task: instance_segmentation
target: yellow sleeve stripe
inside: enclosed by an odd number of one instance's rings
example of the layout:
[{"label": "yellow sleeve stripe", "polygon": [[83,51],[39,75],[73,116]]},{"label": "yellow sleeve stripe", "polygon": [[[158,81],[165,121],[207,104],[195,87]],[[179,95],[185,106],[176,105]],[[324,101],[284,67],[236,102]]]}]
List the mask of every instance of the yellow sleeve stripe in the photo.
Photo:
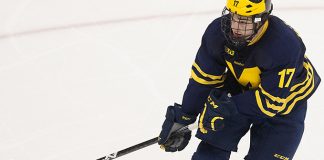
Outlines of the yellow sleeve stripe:
[{"label": "yellow sleeve stripe", "polygon": [[[289,114],[292,110],[297,102],[303,99],[307,96],[313,91],[314,87],[314,82],[313,69],[310,63],[304,63],[304,65],[308,72],[308,74],[305,80],[301,83],[297,84],[294,86],[293,85],[295,91],[296,87],[295,86],[298,85],[297,87],[302,86],[302,85],[304,86],[297,91],[296,91],[290,94],[286,99],[272,96],[272,95],[265,91],[260,84],[261,93],[271,99],[272,101],[282,103],[282,106],[277,106],[273,104],[270,103],[269,100],[266,99],[266,103],[267,107],[271,109],[276,110],[279,112],[283,111],[284,109],[289,108],[283,113],[282,114],[284,115]],[[260,105],[262,105],[262,101],[258,90],[257,89],[256,94],[257,102],[260,109]],[[287,107],[286,107],[291,100],[293,102]],[[297,96],[297,95],[301,95],[302,96]]]},{"label": "yellow sleeve stripe", "polygon": [[[270,94],[266,91],[265,91],[261,85],[259,85],[260,90],[261,88],[261,93],[266,96],[270,99],[275,102],[283,103],[287,103],[291,100],[297,95],[303,92],[309,87],[311,82],[310,78],[313,77],[313,70],[310,64],[308,63],[304,63],[304,66],[307,70],[308,71],[306,79],[304,81],[293,86],[292,86],[291,90],[295,90],[298,87],[304,85],[304,87],[303,87],[299,90],[290,94],[287,98],[284,98],[276,97]],[[306,81],[308,83],[305,85]]]},{"label": "yellow sleeve stripe", "polygon": [[[308,71],[306,79],[301,83],[297,84],[292,87],[291,87],[290,91],[292,92],[293,91],[300,86],[304,85],[309,79],[310,77],[311,79],[312,74],[313,73],[309,72]],[[309,68],[307,64],[308,63],[305,63],[303,64],[306,69],[308,69]]]},{"label": "yellow sleeve stripe", "polygon": [[275,114],[266,110],[265,109],[263,106],[261,99],[260,94],[258,90],[256,90],[255,93],[255,95],[257,103],[258,106],[261,111],[262,112],[267,115],[271,117],[275,116]]},{"label": "yellow sleeve stripe", "polygon": [[200,74],[205,77],[207,77],[213,80],[221,80],[223,76],[222,75],[218,76],[208,74],[201,70],[201,69],[196,62],[193,64],[193,68],[194,66]]},{"label": "yellow sleeve stripe", "polygon": [[278,106],[270,103],[268,99],[266,99],[266,103],[267,107],[273,110],[275,110],[279,112],[283,111],[285,109],[284,106]]},{"label": "yellow sleeve stripe", "polygon": [[[307,96],[313,91],[314,87],[315,79],[314,81],[314,76],[312,76],[312,77],[308,82],[306,85],[309,86],[310,82],[312,85],[307,91],[307,92],[296,98],[294,98],[294,100],[289,106],[286,112],[282,113],[285,115],[290,113],[294,107],[297,102],[303,99]],[[310,64],[308,64],[310,69],[313,75],[313,69]],[[303,88],[301,89],[303,93],[304,91],[307,88]],[[289,101],[292,99],[288,99]]]},{"label": "yellow sleeve stripe", "polygon": [[259,85],[260,90],[261,88],[261,93],[271,99],[272,101],[281,103],[285,103],[286,99],[278,97],[276,97],[272,95],[265,91],[261,85]]},{"label": "yellow sleeve stripe", "polygon": [[292,110],[297,102],[303,99],[307,96],[313,91],[314,87],[314,77],[313,80],[311,88],[306,92],[306,93],[301,96],[294,99],[293,103],[291,103],[291,104],[288,108],[286,112],[283,113],[283,115],[289,114]]},{"label": "yellow sleeve stripe", "polygon": [[192,70],[191,73],[191,77],[197,82],[201,84],[208,85],[212,85],[216,84],[223,83],[225,79],[225,76],[223,79],[219,80],[212,81],[208,81],[197,76],[195,72]]},{"label": "yellow sleeve stripe", "polygon": [[311,75],[307,75],[310,76],[310,80],[309,78],[305,78],[308,79],[306,85],[305,85],[299,90],[295,92],[294,92],[288,96],[286,101],[288,102],[294,98],[295,96],[304,92],[305,92],[306,89],[309,88],[313,80],[312,79],[314,78],[313,73],[313,69],[309,63],[308,63],[306,68],[310,74]]}]

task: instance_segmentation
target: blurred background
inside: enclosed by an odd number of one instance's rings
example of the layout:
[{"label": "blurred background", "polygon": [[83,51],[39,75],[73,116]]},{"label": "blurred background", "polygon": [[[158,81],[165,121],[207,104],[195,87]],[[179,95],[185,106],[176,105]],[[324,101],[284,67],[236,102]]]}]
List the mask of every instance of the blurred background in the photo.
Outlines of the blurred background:
[{"label": "blurred background", "polygon": [[[14,0],[6,1],[2,0],[0,8],[0,160],[92,160],[157,136],[159,134],[167,106],[176,102],[180,103],[190,75],[190,68],[201,40],[201,36],[210,22],[220,16],[226,1],[210,0],[117,0]],[[320,0],[297,1],[293,0],[273,0],[274,6],[273,15],[279,16],[298,31],[307,46],[307,55],[315,66],[320,76],[324,77],[324,49],[323,40],[324,34],[322,30],[324,11],[324,2]],[[310,99],[304,136],[294,159],[299,160],[311,159],[318,160],[324,159],[324,153],[321,149],[324,145],[324,128],[322,117],[324,110],[320,97],[324,96],[322,84],[315,95]],[[189,160],[200,140],[194,137],[185,150],[174,154],[162,152],[157,144],[120,158],[120,160],[137,160],[146,159],[165,160],[172,159]],[[238,153],[232,153],[232,160],[242,160],[249,148],[249,134],[240,143]]]}]

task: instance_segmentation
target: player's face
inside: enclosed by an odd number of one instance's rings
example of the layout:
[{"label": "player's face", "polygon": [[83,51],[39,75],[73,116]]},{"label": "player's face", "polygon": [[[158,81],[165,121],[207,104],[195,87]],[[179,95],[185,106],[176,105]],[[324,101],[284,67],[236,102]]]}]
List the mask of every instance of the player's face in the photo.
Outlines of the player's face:
[{"label": "player's face", "polygon": [[235,14],[232,14],[231,23],[231,27],[233,34],[233,36],[238,38],[241,37],[247,37],[253,34],[254,32],[253,20],[252,17],[246,17]]}]

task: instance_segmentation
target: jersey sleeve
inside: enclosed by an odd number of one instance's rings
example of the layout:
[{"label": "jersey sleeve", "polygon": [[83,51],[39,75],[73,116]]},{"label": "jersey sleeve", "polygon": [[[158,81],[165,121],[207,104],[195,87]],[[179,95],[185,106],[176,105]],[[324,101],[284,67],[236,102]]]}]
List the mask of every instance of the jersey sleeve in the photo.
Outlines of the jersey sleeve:
[{"label": "jersey sleeve", "polygon": [[211,24],[207,29],[203,36],[200,47],[198,51],[194,62],[191,68],[191,76],[189,80],[189,83],[184,93],[182,104],[183,111],[189,114],[194,115],[198,115],[203,107],[203,105],[208,96],[210,92],[214,87],[219,88],[223,87],[225,78],[224,73],[226,68],[221,58],[221,47],[217,47],[218,42],[220,44],[217,39],[217,35],[215,35],[211,32],[217,30],[212,26],[216,24]]},{"label": "jersey sleeve", "polygon": [[313,94],[317,87],[320,82],[320,79],[311,63],[307,58],[303,58],[300,65],[296,62],[293,61],[282,66],[272,69],[261,74],[261,82],[257,89],[249,91],[243,93],[232,97],[233,100],[237,106],[239,112],[250,117],[257,117],[261,118],[268,117],[273,117],[277,115],[287,115],[299,104],[303,103]]},{"label": "jersey sleeve", "polygon": [[277,18],[274,18],[271,22],[273,27],[271,28],[274,39],[264,39],[267,41],[267,45],[262,45],[262,54],[256,55],[257,65],[261,67],[262,71],[260,75],[261,82],[255,90],[250,90],[232,97],[232,99],[235,103],[239,112],[244,115],[246,115],[251,118],[268,118],[278,116],[284,116],[289,114],[300,106],[304,105],[309,97],[315,92],[321,80],[310,60],[305,56],[306,48],[303,43],[302,40],[291,27],[287,26],[284,22]]},{"label": "jersey sleeve", "polygon": [[194,80],[197,83],[211,87],[215,87],[218,88],[222,87],[225,79],[224,75],[225,67],[221,62],[222,61],[219,55],[220,53],[215,53],[214,50],[208,47],[208,40],[204,37],[203,37],[201,46],[200,47],[197,54],[194,62],[191,69],[191,76],[190,78]]}]

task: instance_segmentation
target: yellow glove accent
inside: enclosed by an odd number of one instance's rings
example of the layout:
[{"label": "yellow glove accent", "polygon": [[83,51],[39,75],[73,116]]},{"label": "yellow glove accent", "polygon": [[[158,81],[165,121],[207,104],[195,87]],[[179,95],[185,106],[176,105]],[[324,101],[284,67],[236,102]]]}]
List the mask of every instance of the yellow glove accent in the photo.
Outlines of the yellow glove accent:
[{"label": "yellow glove accent", "polygon": [[206,134],[207,132],[208,131],[204,128],[203,124],[203,120],[207,107],[205,102],[204,106],[205,106],[203,111],[200,117],[199,124],[199,128],[202,133]]},{"label": "yellow glove accent", "polygon": [[222,120],[225,118],[221,117],[217,117],[219,116],[215,117],[211,120],[211,127],[213,131],[216,131],[214,126],[214,122],[217,120]]}]

